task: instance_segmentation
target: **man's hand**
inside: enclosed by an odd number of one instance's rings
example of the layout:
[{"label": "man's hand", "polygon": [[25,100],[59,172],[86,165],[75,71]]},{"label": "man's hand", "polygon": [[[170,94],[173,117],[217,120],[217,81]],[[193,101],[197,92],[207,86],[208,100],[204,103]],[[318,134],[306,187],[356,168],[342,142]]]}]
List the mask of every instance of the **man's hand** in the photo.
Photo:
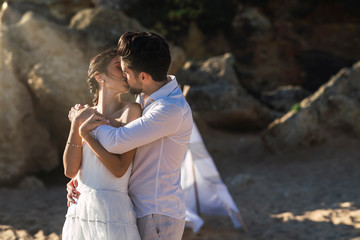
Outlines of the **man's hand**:
[{"label": "man's hand", "polygon": [[77,179],[73,178],[75,179],[71,179],[71,180],[67,185],[67,193],[68,191],[67,198],[67,204],[68,208],[71,204],[76,204],[74,198],[78,199],[80,195],[80,192],[77,191],[76,188],[78,185]]}]

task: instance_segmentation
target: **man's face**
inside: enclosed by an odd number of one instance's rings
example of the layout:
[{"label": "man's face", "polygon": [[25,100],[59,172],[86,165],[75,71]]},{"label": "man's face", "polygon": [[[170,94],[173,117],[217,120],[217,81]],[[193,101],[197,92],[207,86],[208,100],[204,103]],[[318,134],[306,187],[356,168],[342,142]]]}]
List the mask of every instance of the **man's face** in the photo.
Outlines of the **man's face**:
[{"label": "man's face", "polygon": [[127,65],[123,62],[125,61],[121,61],[121,67],[124,77],[128,80],[126,80],[129,85],[129,87],[130,93],[135,94],[140,94],[142,91],[141,83],[138,78],[138,74],[135,74],[135,72],[127,67]]}]

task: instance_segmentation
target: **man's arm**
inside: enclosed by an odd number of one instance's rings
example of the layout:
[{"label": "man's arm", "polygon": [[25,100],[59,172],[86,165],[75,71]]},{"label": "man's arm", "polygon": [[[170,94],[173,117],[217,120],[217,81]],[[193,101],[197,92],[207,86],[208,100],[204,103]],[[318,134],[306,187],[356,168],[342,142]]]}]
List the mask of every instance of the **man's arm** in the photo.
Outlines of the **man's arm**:
[{"label": "man's arm", "polygon": [[163,137],[168,136],[176,132],[179,127],[182,120],[182,111],[179,107],[170,104],[164,105],[159,105],[149,110],[146,114],[123,127],[119,128],[115,128],[110,126],[104,125],[98,127],[97,137],[99,141],[107,151],[118,154],[126,152],[137,147],[145,145]]},{"label": "man's arm", "polygon": [[[125,174],[135,155],[136,149],[130,151],[122,154],[116,154],[108,152],[91,134],[91,129],[93,129],[92,125],[96,125],[102,122],[95,121],[98,118],[103,119],[94,114],[88,119],[80,126],[80,134],[82,138],[86,141],[92,150],[107,169],[117,178],[121,177]],[[126,114],[125,122],[129,123],[130,122],[140,117],[141,115],[141,107],[137,104],[133,104],[126,110]]]}]

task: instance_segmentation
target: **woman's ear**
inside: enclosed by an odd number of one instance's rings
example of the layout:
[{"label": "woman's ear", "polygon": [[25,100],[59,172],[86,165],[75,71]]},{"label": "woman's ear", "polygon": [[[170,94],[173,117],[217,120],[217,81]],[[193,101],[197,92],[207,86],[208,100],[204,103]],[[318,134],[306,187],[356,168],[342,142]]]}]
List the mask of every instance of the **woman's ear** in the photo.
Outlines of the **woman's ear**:
[{"label": "woman's ear", "polygon": [[103,78],[103,74],[98,72],[97,70],[94,74],[94,77],[98,83],[103,83],[104,82]]}]

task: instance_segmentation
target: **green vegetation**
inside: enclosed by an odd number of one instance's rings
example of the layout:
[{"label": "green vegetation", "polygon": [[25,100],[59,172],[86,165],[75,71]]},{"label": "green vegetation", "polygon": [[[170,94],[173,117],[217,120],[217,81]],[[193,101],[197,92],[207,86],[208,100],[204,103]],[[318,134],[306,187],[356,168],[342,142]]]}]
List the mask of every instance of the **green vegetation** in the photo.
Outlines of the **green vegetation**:
[{"label": "green vegetation", "polygon": [[236,1],[230,0],[215,1],[211,0],[139,0],[139,3],[136,5],[136,9],[129,10],[127,14],[136,18],[146,27],[153,31],[156,31],[168,39],[175,43],[178,38],[187,34],[189,24],[193,21],[195,21],[203,32],[208,36],[217,34],[218,30],[222,30],[226,34],[230,34],[232,30],[231,24],[236,11]]},{"label": "green vegetation", "polygon": [[290,110],[293,111],[297,112],[298,111],[301,109],[300,103],[297,103],[293,105]]}]

